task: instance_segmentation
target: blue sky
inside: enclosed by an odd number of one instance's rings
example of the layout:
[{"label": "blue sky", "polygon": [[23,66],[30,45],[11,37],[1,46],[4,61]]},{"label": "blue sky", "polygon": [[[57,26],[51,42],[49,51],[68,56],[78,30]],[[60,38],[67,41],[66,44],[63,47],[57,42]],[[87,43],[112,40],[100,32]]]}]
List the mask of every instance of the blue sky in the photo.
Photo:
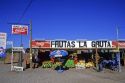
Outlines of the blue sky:
[{"label": "blue sky", "polygon": [[[32,3],[28,10],[23,17],[20,22],[21,23],[29,23],[31,19],[32,20],[33,30],[33,39],[47,39],[51,40],[56,39],[66,39],[70,40],[81,39],[95,40],[100,39],[104,39],[115,40],[116,38],[116,24],[119,28],[119,38],[121,39],[125,39],[125,0],[32,0]],[[13,40],[15,46],[19,46],[20,44],[20,38],[22,38],[18,35],[12,35],[11,32],[11,24],[7,24],[9,23],[13,23],[18,22],[23,12],[28,4],[29,4],[30,0],[0,0],[0,32],[7,32],[8,34],[8,40]],[[25,47],[28,47],[29,43],[29,35],[25,36],[23,36],[23,43]]]}]

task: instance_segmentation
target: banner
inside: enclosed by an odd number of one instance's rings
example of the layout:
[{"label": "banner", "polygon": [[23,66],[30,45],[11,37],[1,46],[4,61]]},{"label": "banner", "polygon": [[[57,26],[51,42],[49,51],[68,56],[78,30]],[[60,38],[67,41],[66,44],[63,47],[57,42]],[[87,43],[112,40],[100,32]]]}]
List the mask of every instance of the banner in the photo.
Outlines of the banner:
[{"label": "banner", "polygon": [[0,32],[0,47],[3,47],[1,48],[6,49],[6,45],[7,35],[8,34]]},{"label": "banner", "polygon": [[37,41],[33,40],[32,43],[32,48],[51,48],[50,45],[51,47],[50,42],[51,41],[39,41],[35,40]]},{"label": "banner", "polygon": [[29,34],[28,33],[28,26],[24,25],[12,25],[12,34],[25,35]]},{"label": "banner", "polygon": [[76,48],[77,49],[86,48],[84,49],[94,48],[98,47],[96,48],[112,48],[112,41],[36,41],[38,40],[34,41],[36,40],[32,41],[32,48],[57,48],[61,49],[59,48],[64,49],[68,49],[66,48],[71,49]]},{"label": "banner", "polygon": [[112,41],[51,41],[51,48],[79,48],[77,49],[82,48],[97,48],[95,47],[100,48],[112,48]]},{"label": "banner", "polygon": [[32,47],[35,48],[50,48],[65,49],[90,49],[94,48],[105,49],[105,48],[109,49],[112,48],[110,49],[117,48],[125,48],[125,41],[117,41],[119,42],[115,41],[81,41],[83,40],[77,41],[75,41],[71,40],[73,41],[67,40],[63,41],[55,40],[50,40],[52,41],[48,40],[42,41],[44,40],[39,41],[37,40],[33,40],[32,43]]}]

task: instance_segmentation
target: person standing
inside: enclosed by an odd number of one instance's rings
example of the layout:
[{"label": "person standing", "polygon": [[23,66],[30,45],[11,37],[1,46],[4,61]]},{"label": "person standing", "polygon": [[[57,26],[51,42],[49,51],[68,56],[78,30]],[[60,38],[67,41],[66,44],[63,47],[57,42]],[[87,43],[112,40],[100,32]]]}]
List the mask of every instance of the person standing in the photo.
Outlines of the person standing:
[{"label": "person standing", "polygon": [[26,52],[24,55],[25,55],[24,58],[25,65],[26,67],[25,66],[26,69],[30,68],[30,63],[29,59],[30,55],[29,57],[29,51],[27,49]]},{"label": "person standing", "polygon": [[38,55],[34,55],[32,58],[33,66],[32,68],[38,68],[39,64],[39,60]]},{"label": "person standing", "polygon": [[100,57],[99,62],[98,60],[98,64],[99,70],[98,68],[99,73],[101,71],[103,71],[103,57]]}]

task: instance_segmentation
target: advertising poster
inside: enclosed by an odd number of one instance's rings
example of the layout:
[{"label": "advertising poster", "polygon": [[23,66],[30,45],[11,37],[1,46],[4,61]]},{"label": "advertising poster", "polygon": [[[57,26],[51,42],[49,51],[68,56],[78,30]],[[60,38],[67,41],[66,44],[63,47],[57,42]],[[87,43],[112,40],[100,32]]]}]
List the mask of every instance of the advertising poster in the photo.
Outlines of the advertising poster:
[{"label": "advertising poster", "polygon": [[6,45],[7,35],[6,33],[0,32],[0,47],[3,47],[1,48],[6,49]]},{"label": "advertising poster", "polygon": [[28,33],[28,26],[24,25],[12,25],[12,34],[23,35],[27,35]]}]

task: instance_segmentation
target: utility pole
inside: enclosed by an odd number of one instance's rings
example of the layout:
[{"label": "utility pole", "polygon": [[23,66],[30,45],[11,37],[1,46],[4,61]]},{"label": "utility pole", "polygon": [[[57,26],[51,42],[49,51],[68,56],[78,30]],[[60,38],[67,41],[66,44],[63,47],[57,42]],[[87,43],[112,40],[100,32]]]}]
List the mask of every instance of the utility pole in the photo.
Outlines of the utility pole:
[{"label": "utility pole", "polygon": [[30,21],[30,68],[32,68],[32,21]]},{"label": "utility pole", "polygon": [[118,63],[118,71],[121,72],[121,64],[120,57],[119,44],[119,39],[118,41],[119,37],[119,27],[117,25],[116,27],[117,39],[116,38],[117,42],[117,47],[116,45],[117,51],[118,51],[116,55]]}]

